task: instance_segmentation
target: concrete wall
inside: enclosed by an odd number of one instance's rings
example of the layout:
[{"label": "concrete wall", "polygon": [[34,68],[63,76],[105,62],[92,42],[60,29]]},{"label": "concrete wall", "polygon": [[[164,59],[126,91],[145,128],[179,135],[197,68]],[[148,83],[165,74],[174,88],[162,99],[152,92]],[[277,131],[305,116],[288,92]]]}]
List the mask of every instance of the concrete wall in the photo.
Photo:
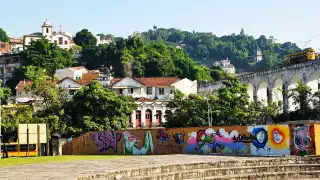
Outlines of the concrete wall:
[{"label": "concrete wall", "polygon": [[315,147],[314,124],[306,124],[304,125],[275,125],[253,126],[236,126],[214,127],[181,128],[159,129],[145,129],[117,131],[91,132],[85,134],[63,146],[63,154],[128,154],[132,155],[145,154],[207,154],[211,153],[226,154],[235,154],[254,155],[263,156],[274,155],[278,156],[291,154],[296,155],[316,155]]}]

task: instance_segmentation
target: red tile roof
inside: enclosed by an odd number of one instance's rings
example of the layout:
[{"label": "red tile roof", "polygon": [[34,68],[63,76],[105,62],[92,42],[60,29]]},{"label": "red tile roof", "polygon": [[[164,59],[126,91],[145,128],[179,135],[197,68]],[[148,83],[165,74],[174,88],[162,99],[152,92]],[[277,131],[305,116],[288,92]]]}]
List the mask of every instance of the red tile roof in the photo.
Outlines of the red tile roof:
[{"label": "red tile roof", "polygon": [[16,87],[16,90],[24,90],[25,87],[32,84],[34,82],[30,81],[20,81]]},{"label": "red tile roof", "polygon": [[[145,85],[145,86],[158,87],[164,87],[171,86],[172,84],[181,80],[181,78],[171,77],[146,77],[142,78],[133,78],[137,81]],[[119,78],[113,78],[110,83],[111,85],[116,83],[123,79]]]},{"label": "red tile roof", "polygon": [[110,81],[110,85],[112,85],[120,81],[121,80],[123,79],[121,78],[114,78]]},{"label": "red tile roof", "polygon": [[77,80],[75,81],[82,85],[87,86],[85,85],[91,84],[89,83],[93,81],[94,80],[80,79],[81,80]]},{"label": "red tile roof", "polygon": [[151,87],[158,86],[170,86],[174,83],[181,80],[180,78],[172,77],[152,77],[148,78],[136,78],[134,79],[140,82],[146,86],[153,86]]}]

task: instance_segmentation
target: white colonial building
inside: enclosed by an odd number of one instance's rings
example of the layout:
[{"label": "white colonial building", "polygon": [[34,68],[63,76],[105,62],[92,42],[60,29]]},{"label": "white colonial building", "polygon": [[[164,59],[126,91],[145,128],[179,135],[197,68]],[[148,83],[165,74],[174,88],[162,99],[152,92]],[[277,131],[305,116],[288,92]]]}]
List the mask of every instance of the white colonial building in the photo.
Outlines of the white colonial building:
[{"label": "white colonial building", "polygon": [[136,103],[138,107],[132,114],[130,123],[132,127],[144,127],[161,126],[162,122],[165,122],[165,113],[167,109],[166,106],[167,102],[174,97],[174,91],[179,90],[186,95],[193,93],[193,94],[197,93],[197,81],[192,81],[187,78],[183,79],[171,77],[145,78],[135,78],[128,77],[121,79],[115,78],[111,80],[111,88],[115,91],[117,95],[127,95],[131,96],[136,99]]},{"label": "white colonial building", "polygon": [[214,63],[214,67],[215,66],[222,68],[225,72],[232,74],[236,73],[235,72],[235,69],[234,64],[233,66],[230,62],[230,60],[228,60],[228,57],[227,59],[219,61],[217,61]]},{"label": "white colonial building", "polygon": [[71,34],[70,34],[66,32],[62,32],[60,27],[60,31],[58,32],[53,31],[53,27],[51,23],[46,20],[43,24],[42,27],[42,32],[38,32],[27,35],[24,36],[24,40],[23,44],[25,45],[29,45],[31,42],[41,38],[41,36],[43,36],[47,38],[51,43],[55,43],[56,44],[61,48],[65,49],[69,49],[76,44],[73,42]]}]

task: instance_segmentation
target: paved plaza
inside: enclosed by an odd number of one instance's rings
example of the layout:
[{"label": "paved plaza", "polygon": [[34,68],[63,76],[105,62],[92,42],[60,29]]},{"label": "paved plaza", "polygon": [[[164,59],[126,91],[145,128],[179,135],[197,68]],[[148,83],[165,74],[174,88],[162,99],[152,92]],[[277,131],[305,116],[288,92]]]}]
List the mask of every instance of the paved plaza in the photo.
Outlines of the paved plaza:
[{"label": "paved plaza", "polygon": [[203,155],[159,155],[157,156],[138,156],[126,157],[114,159],[93,160],[85,161],[75,161],[61,162],[41,164],[22,165],[6,167],[0,167],[0,179],[3,180],[47,180],[73,180],[79,177],[87,176],[97,174],[103,174],[110,171],[132,168],[138,168],[154,166],[159,166],[180,164],[184,164],[200,162],[212,162],[234,160],[239,160],[254,159],[258,157],[247,157],[225,156]]}]

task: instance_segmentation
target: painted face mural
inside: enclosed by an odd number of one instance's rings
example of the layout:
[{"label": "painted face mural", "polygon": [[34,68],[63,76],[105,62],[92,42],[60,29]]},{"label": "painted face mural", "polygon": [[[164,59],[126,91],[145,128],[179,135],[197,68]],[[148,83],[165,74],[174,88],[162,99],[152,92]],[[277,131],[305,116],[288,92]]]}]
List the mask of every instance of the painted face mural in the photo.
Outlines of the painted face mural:
[{"label": "painted face mural", "polygon": [[273,138],[274,142],[278,144],[282,142],[283,138],[283,136],[278,132],[280,131],[276,130],[273,132]]},{"label": "painted face mural", "polygon": [[257,148],[257,152],[260,148],[264,148],[265,147],[268,140],[268,135],[266,130],[262,127],[258,127],[253,129],[252,133],[255,137],[255,140],[251,143]]},{"label": "painted face mural", "polygon": [[311,140],[311,138],[309,136],[309,130],[308,126],[299,126],[301,127],[296,127],[294,130],[294,141],[295,147],[296,147],[298,151],[298,155],[306,155],[308,154],[308,150]]},{"label": "painted face mural", "polygon": [[149,152],[153,153],[154,151],[153,141],[151,132],[147,130],[144,136],[143,142],[141,145],[141,141],[140,138],[130,134],[128,131],[124,131],[126,132],[123,132],[124,146],[124,154],[143,155],[148,154]]}]

